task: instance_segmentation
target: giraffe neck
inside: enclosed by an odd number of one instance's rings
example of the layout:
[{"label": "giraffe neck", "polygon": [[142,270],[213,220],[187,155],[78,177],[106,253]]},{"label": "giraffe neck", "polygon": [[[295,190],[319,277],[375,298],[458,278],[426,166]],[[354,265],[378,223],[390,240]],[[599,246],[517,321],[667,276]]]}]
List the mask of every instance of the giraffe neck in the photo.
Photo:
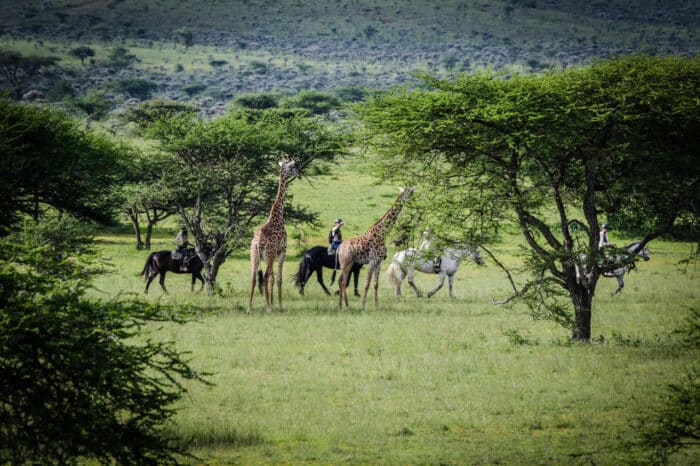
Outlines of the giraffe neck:
[{"label": "giraffe neck", "polygon": [[403,206],[403,203],[397,202],[368,230],[367,234],[374,237],[378,236],[385,238],[388,233],[394,225]]},{"label": "giraffe neck", "polygon": [[284,223],[284,201],[286,193],[286,181],[284,169],[282,169],[280,176],[277,195],[275,200],[272,206],[268,219],[268,223]]}]

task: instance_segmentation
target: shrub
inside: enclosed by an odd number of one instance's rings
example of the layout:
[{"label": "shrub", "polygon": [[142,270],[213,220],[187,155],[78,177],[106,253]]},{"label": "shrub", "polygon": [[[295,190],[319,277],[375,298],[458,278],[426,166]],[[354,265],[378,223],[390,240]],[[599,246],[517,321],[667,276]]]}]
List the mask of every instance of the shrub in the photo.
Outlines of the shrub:
[{"label": "shrub", "polygon": [[150,98],[152,93],[157,87],[155,83],[149,80],[139,79],[129,79],[127,80],[118,81],[115,85],[115,89],[120,92],[125,93],[132,97],[142,100],[146,100]]},{"label": "shrub", "polygon": [[251,109],[263,110],[277,107],[282,96],[278,93],[268,92],[260,92],[262,93],[248,94],[241,95],[235,98],[234,103],[238,106]]},{"label": "shrub", "polygon": [[332,110],[340,107],[340,101],[335,97],[329,93],[310,90],[300,92],[296,95],[283,100],[281,106],[285,108],[302,108],[306,109],[311,113],[316,115],[327,114]]},{"label": "shrub", "polygon": [[186,392],[179,380],[205,380],[191,368],[171,343],[153,341],[143,336],[147,323],[159,321],[185,322],[172,309],[139,301],[98,301],[86,297],[90,278],[95,272],[90,256],[77,255],[65,256],[48,253],[46,248],[32,249],[21,243],[3,241],[0,252],[0,381],[0,464],[65,464],[91,458],[105,464],[175,464],[184,452],[183,446],[165,434],[162,426],[175,412],[173,406]]}]

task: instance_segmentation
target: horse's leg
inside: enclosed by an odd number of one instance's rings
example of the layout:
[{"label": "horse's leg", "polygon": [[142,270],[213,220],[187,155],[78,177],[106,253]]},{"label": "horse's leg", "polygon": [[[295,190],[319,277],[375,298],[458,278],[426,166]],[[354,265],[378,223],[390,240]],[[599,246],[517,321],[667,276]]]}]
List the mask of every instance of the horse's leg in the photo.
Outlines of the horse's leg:
[{"label": "horse's leg", "polygon": [[330,296],[331,292],[328,290],[323,281],[323,273],[322,271],[323,267],[321,266],[316,269],[317,279],[318,282],[321,286],[326,294]]},{"label": "horse's leg", "polygon": [[284,251],[279,254],[277,261],[278,261],[277,285],[278,293],[279,311],[282,312],[283,310],[282,293],[283,269],[283,265],[286,254]]},{"label": "horse's leg", "polygon": [[164,283],[165,279],[165,276],[167,272],[168,271],[164,270],[162,272],[161,270],[159,282],[161,286],[165,293],[167,293],[167,290]]},{"label": "horse's leg", "polygon": [[454,291],[453,293],[454,274],[450,275],[448,275],[449,297],[450,296],[451,298],[455,298]]},{"label": "horse's leg", "polygon": [[352,266],[354,267],[352,270],[354,282],[354,296],[356,297],[360,297],[360,294],[358,290],[358,284],[359,280],[360,268],[358,267]]},{"label": "horse's leg", "polygon": [[157,274],[157,272],[153,272],[147,276],[145,289],[144,294],[148,294],[149,287],[151,283]]},{"label": "horse's leg", "polygon": [[439,281],[438,280],[438,285],[433,289],[428,292],[428,296],[429,298],[436,294],[443,286],[444,285],[445,275],[446,275],[444,271],[440,271],[438,275]]},{"label": "horse's leg", "polygon": [[194,273],[192,273],[191,284],[191,292],[194,292],[194,288],[196,280],[196,274]]},{"label": "horse's leg", "polygon": [[197,272],[196,277],[198,279],[201,281],[201,286],[199,290],[200,293],[203,290],[205,283],[204,277],[202,276],[201,271],[199,272]]},{"label": "horse's leg", "polygon": [[415,270],[413,266],[409,266],[407,272],[408,281],[409,285],[413,288],[415,292],[417,297],[422,297],[422,292],[416,285],[414,280],[415,276]]},{"label": "horse's leg", "polygon": [[613,296],[621,293],[622,290],[624,286],[623,275],[616,275],[616,278],[618,282],[618,287],[612,294]]}]

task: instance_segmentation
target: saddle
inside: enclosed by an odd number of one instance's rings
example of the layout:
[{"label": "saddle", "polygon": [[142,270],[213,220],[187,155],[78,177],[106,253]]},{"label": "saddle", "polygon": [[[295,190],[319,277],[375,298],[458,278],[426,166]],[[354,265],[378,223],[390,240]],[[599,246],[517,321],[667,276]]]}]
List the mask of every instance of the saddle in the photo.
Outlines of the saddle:
[{"label": "saddle", "polygon": [[438,257],[434,259],[433,264],[433,269],[434,273],[439,273],[441,268],[441,265],[442,257]]}]

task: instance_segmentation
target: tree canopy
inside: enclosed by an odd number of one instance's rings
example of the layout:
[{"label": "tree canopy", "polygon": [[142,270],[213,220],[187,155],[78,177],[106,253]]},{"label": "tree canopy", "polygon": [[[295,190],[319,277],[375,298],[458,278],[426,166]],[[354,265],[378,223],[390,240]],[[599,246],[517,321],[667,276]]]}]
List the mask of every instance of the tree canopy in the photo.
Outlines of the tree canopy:
[{"label": "tree canopy", "polygon": [[8,228],[25,213],[37,217],[42,206],[47,205],[76,216],[106,222],[111,220],[118,206],[113,189],[123,176],[123,160],[131,154],[129,148],[113,142],[104,136],[85,130],[66,113],[38,106],[19,104],[0,99],[0,159],[3,169],[0,173],[0,228]]},{"label": "tree canopy", "polygon": [[[571,328],[573,339],[589,340],[592,297],[601,272],[598,233],[603,221],[614,222],[613,227],[642,235],[643,244],[683,224],[697,226],[700,168],[697,164],[700,130],[700,59],[633,57],[595,63],[590,67],[549,72],[540,76],[505,76],[489,72],[464,76],[451,82],[422,74],[424,88],[413,90],[401,89],[377,95],[358,110],[371,135],[369,140],[382,155],[377,164],[383,177],[414,177],[431,186],[422,195],[423,207],[434,231],[446,238],[483,242],[496,240],[504,231],[519,231],[527,248],[530,274],[521,287],[512,280],[514,297],[526,299],[537,316],[552,318]],[[585,278],[575,272],[585,253]]]}]

